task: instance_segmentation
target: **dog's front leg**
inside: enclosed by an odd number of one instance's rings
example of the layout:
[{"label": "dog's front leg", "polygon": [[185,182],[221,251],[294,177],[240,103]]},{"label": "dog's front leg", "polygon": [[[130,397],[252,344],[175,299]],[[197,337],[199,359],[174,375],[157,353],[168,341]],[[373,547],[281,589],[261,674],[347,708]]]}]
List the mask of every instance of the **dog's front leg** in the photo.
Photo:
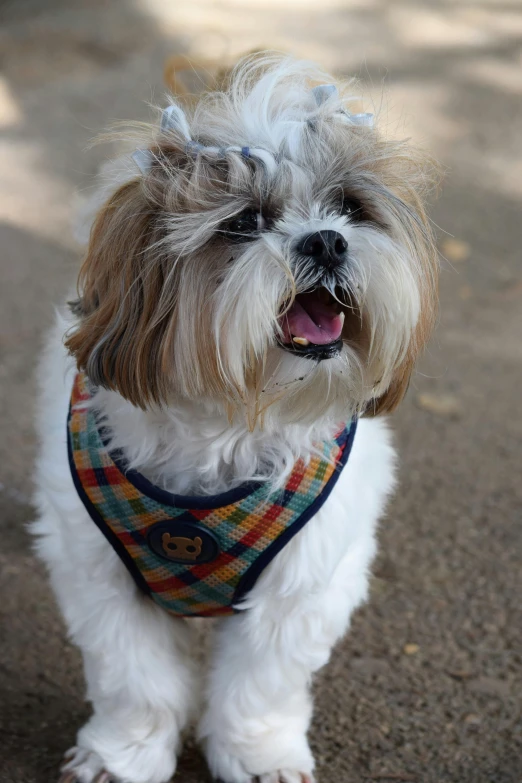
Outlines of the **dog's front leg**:
[{"label": "dog's front leg", "polygon": [[327,662],[332,646],[347,628],[351,611],[365,597],[367,564],[374,550],[370,540],[357,544],[351,553],[345,556],[323,586],[299,585],[300,579],[294,568],[285,585],[284,575],[290,575],[292,545],[276,559],[248,597],[246,610],[222,622],[217,632],[215,655],[209,676],[206,711],[199,726],[199,737],[203,744],[210,769],[215,779],[228,783],[306,783],[313,781],[314,761],[306,738],[312,712],[310,689],[311,675]]},{"label": "dog's front leg", "polygon": [[69,574],[69,590],[57,589],[72,637],[82,650],[87,684],[87,696],[93,707],[93,715],[78,733],[76,745],[67,753],[60,783],[107,783],[112,780],[127,783],[165,783],[171,779],[176,767],[176,755],[180,747],[180,735],[198,701],[197,684],[194,675],[192,630],[184,620],[173,618],[146,598],[138,594],[120,563],[115,561],[113,574],[106,574],[105,583],[85,582],[81,597],[74,591],[83,579],[78,568],[75,586]]}]

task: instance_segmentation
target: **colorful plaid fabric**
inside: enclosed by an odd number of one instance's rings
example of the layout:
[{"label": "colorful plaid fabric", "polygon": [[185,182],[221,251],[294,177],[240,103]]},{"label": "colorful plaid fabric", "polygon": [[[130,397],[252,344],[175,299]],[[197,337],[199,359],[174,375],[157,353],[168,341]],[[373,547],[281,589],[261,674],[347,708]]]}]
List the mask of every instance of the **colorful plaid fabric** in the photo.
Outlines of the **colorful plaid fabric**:
[{"label": "colorful plaid fabric", "polygon": [[348,457],[356,428],[356,422],[346,425],[333,440],[322,443],[322,456],[314,456],[306,466],[302,460],[297,462],[283,490],[271,491],[262,483],[245,485],[236,490],[211,497],[185,497],[173,495],[154,486],[138,473],[126,469],[118,454],[109,450],[103,439],[103,428],[98,426],[95,413],[89,404],[91,393],[86,376],[80,372],[75,379],[68,422],[68,440],[71,471],[78,492],[88,512],[123,560],[140,587],[165,609],[177,616],[221,616],[232,614],[237,605],[269,562],[321,507],[338,477]]}]

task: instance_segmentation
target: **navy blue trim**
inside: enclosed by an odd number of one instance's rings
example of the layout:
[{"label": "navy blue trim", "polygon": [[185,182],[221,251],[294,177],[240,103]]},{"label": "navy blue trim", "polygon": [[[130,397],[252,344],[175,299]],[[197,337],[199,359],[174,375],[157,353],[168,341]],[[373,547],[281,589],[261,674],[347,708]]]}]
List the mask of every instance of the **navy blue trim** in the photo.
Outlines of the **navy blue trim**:
[{"label": "navy blue trim", "polygon": [[146,496],[164,505],[168,505],[177,509],[193,509],[197,510],[218,509],[242,500],[262,486],[264,482],[246,482],[235,488],[216,495],[202,496],[186,496],[171,493],[156,486],[138,471],[128,468],[125,457],[121,449],[110,449],[110,430],[99,418],[95,409],[93,409],[98,434],[112,461],[129,482],[140,492]]},{"label": "navy blue trim", "polygon": [[272,560],[318,511],[327,499],[336,483],[350,455],[357,427],[357,420],[353,419],[349,430],[342,454],[337,464],[336,469],[323,489],[313,502],[301,516],[275,539],[269,547],[260,554],[252,565],[239,581],[232,600],[232,606],[236,607],[241,600],[252,588],[262,572]]},{"label": "navy blue trim", "polygon": [[118,555],[130,573],[139,589],[147,595],[151,597],[151,591],[146,581],[122,543],[103,518],[91,502],[84,489],[77,471],[73,456],[71,439],[70,426],[71,408],[69,408],[67,419],[67,443],[68,457],[71,474],[78,495],[90,517]]},{"label": "navy blue trim", "polygon": [[115,464],[129,482],[144,495],[162,504],[171,506],[177,509],[194,509],[199,510],[218,509],[242,500],[262,486],[263,482],[250,482],[242,484],[238,487],[217,495],[201,496],[188,496],[173,494],[156,486],[138,471],[131,469],[126,469],[120,454],[113,451],[108,453]]}]

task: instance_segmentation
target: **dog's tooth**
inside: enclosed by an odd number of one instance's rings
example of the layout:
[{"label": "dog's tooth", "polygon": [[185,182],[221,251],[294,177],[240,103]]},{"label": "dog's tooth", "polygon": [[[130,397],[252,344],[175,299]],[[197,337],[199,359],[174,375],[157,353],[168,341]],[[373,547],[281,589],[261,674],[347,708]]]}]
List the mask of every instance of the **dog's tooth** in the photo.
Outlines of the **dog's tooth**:
[{"label": "dog's tooth", "polygon": [[343,311],[342,310],[339,314],[339,318],[341,319],[341,323],[344,324],[345,316],[345,312]]},{"label": "dog's tooth", "polygon": [[310,343],[308,339],[303,337],[293,337],[292,339],[294,343],[296,343],[299,345],[304,346],[308,346]]}]

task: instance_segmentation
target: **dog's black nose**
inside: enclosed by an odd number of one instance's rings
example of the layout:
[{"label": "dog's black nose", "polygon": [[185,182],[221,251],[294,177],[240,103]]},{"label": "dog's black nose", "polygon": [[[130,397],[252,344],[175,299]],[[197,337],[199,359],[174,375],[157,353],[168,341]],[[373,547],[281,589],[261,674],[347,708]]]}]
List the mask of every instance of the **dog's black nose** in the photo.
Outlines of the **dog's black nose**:
[{"label": "dog's black nose", "polygon": [[339,265],[345,261],[348,247],[348,243],[339,232],[332,230],[322,230],[306,236],[297,246],[297,252],[303,255],[313,258],[318,264],[327,268],[331,269]]}]

